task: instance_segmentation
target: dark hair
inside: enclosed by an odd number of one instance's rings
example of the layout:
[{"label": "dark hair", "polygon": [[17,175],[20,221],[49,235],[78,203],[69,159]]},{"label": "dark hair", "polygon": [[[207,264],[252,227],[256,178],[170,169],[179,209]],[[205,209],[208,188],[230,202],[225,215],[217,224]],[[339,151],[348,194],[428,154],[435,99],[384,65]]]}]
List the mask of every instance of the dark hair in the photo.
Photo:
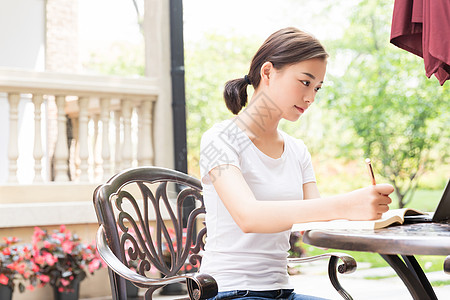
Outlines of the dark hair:
[{"label": "dark hair", "polygon": [[252,60],[248,74],[241,78],[230,80],[225,84],[224,97],[227,107],[233,114],[238,114],[242,107],[246,105],[247,101],[247,85],[251,84],[256,89],[260,83],[260,72],[262,65],[266,62],[271,62],[276,70],[280,70],[284,67],[290,65],[303,61],[315,58],[327,59],[328,55],[321,43],[313,36],[298,29],[293,27],[289,27],[277,31],[268,37],[256,53]]}]

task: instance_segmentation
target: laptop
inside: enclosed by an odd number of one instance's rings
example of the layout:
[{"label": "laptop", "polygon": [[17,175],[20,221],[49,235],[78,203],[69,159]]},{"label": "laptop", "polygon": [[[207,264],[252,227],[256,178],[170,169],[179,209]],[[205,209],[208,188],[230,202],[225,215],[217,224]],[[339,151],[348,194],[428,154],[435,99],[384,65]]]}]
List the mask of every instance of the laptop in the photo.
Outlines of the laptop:
[{"label": "laptop", "polygon": [[450,179],[449,179],[440,201],[434,213],[423,215],[405,216],[404,224],[418,223],[427,222],[446,223],[450,223]]}]

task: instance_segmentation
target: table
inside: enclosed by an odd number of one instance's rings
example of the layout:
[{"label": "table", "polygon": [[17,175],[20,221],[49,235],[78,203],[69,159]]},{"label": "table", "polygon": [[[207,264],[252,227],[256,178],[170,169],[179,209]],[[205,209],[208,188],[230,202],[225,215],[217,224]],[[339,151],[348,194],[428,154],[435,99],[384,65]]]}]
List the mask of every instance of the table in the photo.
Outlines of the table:
[{"label": "table", "polygon": [[[413,255],[450,255],[450,224],[438,223],[419,223],[417,224],[399,225],[376,230],[312,230],[306,231],[303,237],[303,241],[308,244],[315,246],[336,249],[379,253],[395,271],[405,284],[414,299],[437,299],[435,294],[425,274]],[[449,273],[450,256],[448,256],[444,264],[444,270]]]}]

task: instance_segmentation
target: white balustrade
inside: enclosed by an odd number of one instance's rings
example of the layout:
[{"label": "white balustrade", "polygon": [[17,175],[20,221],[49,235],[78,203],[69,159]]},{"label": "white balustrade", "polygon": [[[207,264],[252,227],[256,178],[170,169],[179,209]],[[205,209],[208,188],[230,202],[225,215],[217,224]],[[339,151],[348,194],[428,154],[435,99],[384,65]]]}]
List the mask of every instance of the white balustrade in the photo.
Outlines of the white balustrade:
[{"label": "white balustrade", "polygon": [[[32,183],[41,183],[50,179],[59,182],[75,181],[84,182],[103,181],[119,170],[138,165],[151,165],[155,162],[152,137],[153,129],[153,105],[157,98],[158,90],[154,81],[150,79],[133,79],[47,73],[43,72],[11,70],[5,71],[0,68],[0,92],[6,92],[9,104],[8,183],[17,183],[18,160],[19,156],[18,145],[19,127],[19,103],[22,95],[31,95],[34,106],[34,128],[25,132],[32,143],[35,175]],[[55,100],[57,111],[55,120],[47,119],[53,115],[46,111],[48,99]],[[42,174],[43,170],[53,173]],[[56,128],[51,128],[52,124],[56,124]],[[44,162],[49,167],[43,168]],[[57,143],[49,144],[53,140]],[[51,140],[50,135],[55,137]]]},{"label": "white balustrade", "polygon": [[110,111],[110,98],[100,98],[100,119],[102,124],[102,128],[101,159],[101,165],[103,165],[103,182],[107,179],[112,175],[111,164],[110,144],[109,133]]},{"label": "white balustrade", "polygon": [[115,136],[115,173],[119,172],[122,168],[122,152],[121,154],[123,140],[121,134],[121,111],[119,110],[115,110],[114,113]]},{"label": "white balustrade", "polygon": [[65,114],[65,110],[66,100],[65,96],[60,95],[56,95],[55,100],[57,108],[57,137],[54,154],[54,181],[64,182],[69,181],[68,170],[69,170],[68,165],[69,156],[67,134],[67,119]]},{"label": "white balustrade", "polygon": [[101,151],[101,149],[98,144],[99,142],[99,118],[99,114],[94,112],[91,116],[91,120],[93,124],[94,129],[93,127],[92,146],[88,148],[90,148],[89,156],[92,158],[90,163],[93,165],[92,175],[94,179],[101,178],[100,176],[102,172],[101,169],[101,163],[99,151]]},{"label": "white balustrade", "polygon": [[131,128],[131,123],[132,109],[131,102],[128,98],[121,101],[122,107],[122,112],[123,134],[123,141],[121,153],[122,155],[122,163],[124,166],[131,167],[132,161],[132,141],[131,137],[132,133]]},{"label": "white balustrade", "polygon": [[32,100],[35,108],[34,113],[35,124],[34,139],[33,155],[35,162],[35,173],[34,182],[37,183],[43,182],[42,174],[42,159],[44,153],[42,148],[41,121],[41,106],[43,102],[43,96],[39,94],[34,94]]},{"label": "white balustrade", "polygon": [[88,171],[89,167],[88,162],[89,155],[88,140],[87,142],[88,134],[88,120],[89,122],[88,113],[88,98],[84,97],[80,97],[78,100],[79,116],[78,120],[79,124],[78,141],[79,149],[79,153],[80,167],[79,165],[80,173],[80,178],[79,176],[81,182],[85,182],[89,181]]},{"label": "white balustrade", "polygon": [[139,124],[138,154],[137,154],[139,165],[145,166],[146,165],[151,165],[153,158],[152,133],[151,129],[152,127],[152,122],[153,102],[148,100],[143,100],[139,108],[139,117],[143,120]]},{"label": "white balustrade", "polygon": [[16,93],[12,93],[8,94],[9,109],[10,123],[10,131],[9,138],[8,151],[9,167],[8,182],[13,183],[17,182],[17,170],[18,148],[18,107],[20,99],[20,95]]}]

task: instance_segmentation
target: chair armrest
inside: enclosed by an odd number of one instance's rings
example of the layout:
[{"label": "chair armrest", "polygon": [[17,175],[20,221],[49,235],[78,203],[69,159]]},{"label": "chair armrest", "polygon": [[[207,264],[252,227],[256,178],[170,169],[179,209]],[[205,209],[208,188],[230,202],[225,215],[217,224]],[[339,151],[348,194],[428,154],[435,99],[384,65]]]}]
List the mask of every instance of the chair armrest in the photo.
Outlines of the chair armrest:
[{"label": "chair armrest", "polygon": [[330,253],[326,253],[314,256],[305,257],[299,258],[288,258],[288,263],[302,263],[309,262],[336,257],[336,258],[341,260],[342,262],[343,263],[338,266],[338,272],[342,274],[348,274],[352,273],[356,270],[357,266],[355,259],[351,256],[347,254],[338,252],[334,252]]},{"label": "chair armrest", "polygon": [[[333,286],[337,291],[344,299],[350,300],[354,299],[350,295],[341,285],[338,280],[336,270],[342,274],[348,274],[352,273],[356,270],[357,266],[355,259],[351,256],[344,253],[335,252],[331,253],[326,253],[314,256],[301,258],[289,258],[287,263],[298,263],[309,262],[324,259],[329,259],[328,270],[328,274],[331,282]],[[343,263],[338,266],[337,265],[339,258]]]},{"label": "chair armrest", "polygon": [[160,287],[168,284],[187,281],[188,292],[191,299],[207,299],[215,296],[218,290],[217,283],[211,275],[195,273],[186,274],[164,278],[148,278],[137,273],[131,270],[117,258],[108,245],[105,234],[103,225],[100,225],[98,229],[96,237],[97,249],[100,256],[112,271],[127,280],[148,287]]},{"label": "chair armrest", "polygon": [[444,263],[443,268],[445,273],[450,275],[450,256],[447,256],[444,261]]}]

